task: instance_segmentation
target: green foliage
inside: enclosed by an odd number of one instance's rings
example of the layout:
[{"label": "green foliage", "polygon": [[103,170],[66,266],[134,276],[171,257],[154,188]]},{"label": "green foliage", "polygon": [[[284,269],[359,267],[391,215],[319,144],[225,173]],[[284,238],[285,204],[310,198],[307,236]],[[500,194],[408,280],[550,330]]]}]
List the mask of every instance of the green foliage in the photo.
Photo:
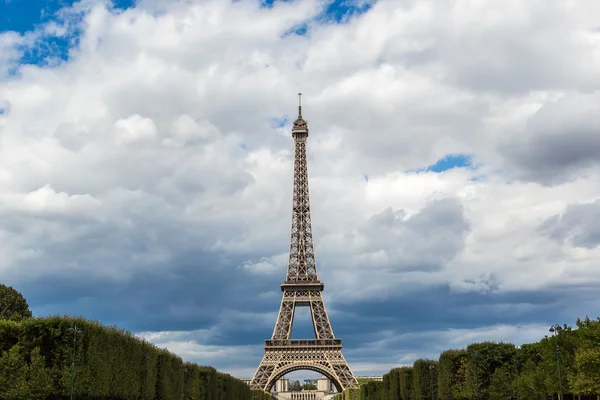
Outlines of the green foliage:
[{"label": "green foliage", "polygon": [[600,317],[593,321],[587,317],[583,320],[578,320],[576,330],[564,325],[555,329],[555,334],[542,338],[539,342],[523,345],[517,349],[513,344],[489,342],[474,343],[461,350],[449,350],[442,352],[438,361],[417,359],[411,367],[394,368],[383,376],[383,382],[375,382],[370,379],[359,380],[360,388],[349,389],[335,396],[333,400],[424,400],[431,399],[452,400],[544,400],[555,398],[559,390],[559,366],[564,399],[577,398],[584,400],[600,400]]},{"label": "green foliage", "polygon": [[400,396],[401,400],[410,400],[412,396],[413,386],[413,367],[403,367],[399,369],[399,376]]},{"label": "green foliage", "polygon": [[346,400],[361,400],[361,391],[357,388],[350,388],[345,391],[346,396],[345,399]]},{"label": "green foliage", "polygon": [[401,400],[400,393],[400,368],[394,368],[387,373],[383,377],[384,385],[386,389],[387,393],[387,400]]},{"label": "green foliage", "polygon": [[26,301],[22,294],[13,288],[2,284],[0,284],[0,320],[7,320],[20,321],[27,318],[31,318],[32,314]]},{"label": "green foliage", "polygon": [[[362,385],[360,382],[358,387],[351,387],[345,390],[344,392],[336,394],[332,399],[335,400],[363,400],[363,396],[367,394],[367,389],[362,389],[362,386],[374,381],[370,380],[362,380]],[[383,391],[379,391],[380,395],[379,399],[385,399],[385,395],[382,395]]]},{"label": "green foliage", "polygon": [[335,396],[333,400],[422,400],[431,399],[452,400],[546,400],[550,397],[555,398],[559,390],[558,377],[559,364],[564,398],[580,398],[584,400],[600,400],[600,318],[593,320],[587,318],[577,321],[577,329],[573,330],[565,325],[556,329],[556,335],[543,337],[539,342],[523,345],[517,349],[513,344],[489,342],[475,343],[462,350],[449,350],[442,353],[438,361],[420,359],[415,361],[412,367],[394,368],[383,376],[383,383],[370,380],[359,381],[360,389],[349,389]]},{"label": "green foliage", "polygon": [[383,382],[379,381],[369,381],[360,386],[360,390],[361,400],[385,400],[386,398],[385,388]]},{"label": "green foliage", "polygon": [[569,378],[574,393],[583,395],[600,394],[600,318],[591,321],[587,316],[583,321],[577,320],[577,341],[578,345],[575,351],[574,364],[572,371]]},{"label": "green foliage", "polygon": [[[175,400],[274,400],[273,396],[261,390],[250,390],[246,384],[213,368],[184,362],[178,357],[135,337],[131,333],[80,318],[64,317],[51,317],[42,319],[0,320],[0,399],[12,400],[29,399],[66,399],[70,390],[72,354],[76,353],[75,398],[122,400],[128,399]],[[578,320],[576,331],[565,325],[557,329],[556,336],[545,337],[536,343],[522,345],[518,350],[513,344],[487,342],[471,344],[464,350],[449,350],[442,353],[439,360],[416,360],[412,367],[394,368],[384,375],[383,381],[361,380],[359,388],[350,388],[335,396],[333,400],[424,400],[428,399],[459,400],[473,399],[486,400],[544,399],[558,392],[558,368],[560,364],[563,393],[567,395],[597,396],[600,392],[600,318],[593,320]],[[79,329],[77,335],[70,328],[75,326]]]},{"label": "green foliage", "polygon": [[276,398],[269,393],[266,392],[262,390],[251,390],[251,396],[250,400],[275,400]]},{"label": "green foliage", "polygon": [[492,400],[497,400],[516,399],[518,394],[517,388],[515,383],[516,371],[514,367],[510,365],[502,365],[494,371],[490,378],[489,397]]},{"label": "green foliage", "polygon": [[440,354],[439,362],[438,383],[437,381],[438,389],[439,399],[444,400],[460,400],[469,398],[466,389],[466,374],[468,358],[466,350],[448,350]]},{"label": "green foliage", "polygon": [[[559,392],[561,385],[564,398],[579,396],[583,400],[600,400],[600,317],[593,321],[587,317],[583,320],[578,320],[576,331],[566,325],[556,327],[553,335],[542,338],[539,342],[522,345],[518,350],[513,344],[505,343],[484,342],[471,344],[465,350],[449,350],[442,353],[437,364],[430,360],[416,360],[412,367],[394,368],[385,375],[383,385],[386,395],[385,400],[421,400],[435,398],[446,400],[465,400],[469,399],[486,400],[546,399],[555,396]],[[437,383],[433,395],[431,391],[431,381]],[[430,364],[435,367],[431,369],[432,374],[428,374]]]},{"label": "green foliage", "polygon": [[303,390],[317,390],[317,386],[313,384],[309,383],[305,384],[302,387]]},{"label": "green foliage", "polygon": [[21,346],[17,344],[12,347],[9,351],[4,352],[0,358],[0,398],[8,400],[27,399],[29,394],[29,386],[27,380],[27,365],[23,355]]},{"label": "green foliage", "polygon": [[438,363],[437,361],[420,359],[415,361],[413,365],[412,384],[411,400],[429,399],[433,400],[437,398]]},{"label": "green foliage", "polygon": [[0,320],[0,354],[9,350],[18,343],[22,328],[21,324],[14,321],[8,320]]},{"label": "green foliage", "polygon": [[491,378],[497,368],[506,365],[512,370],[517,359],[517,350],[514,344],[508,343],[483,342],[467,345],[468,360],[466,374],[467,387],[471,388],[472,394],[476,399],[486,400],[490,399],[490,390]]},{"label": "green foliage", "polygon": [[52,382],[52,378],[46,364],[45,359],[41,356],[39,347],[37,347],[32,350],[28,367],[28,372],[29,398],[32,399],[46,399],[51,394],[53,389]]},{"label": "green foliage", "polygon": [[560,366],[560,370],[563,393],[570,393],[572,390],[570,386],[568,377],[575,373],[575,356],[577,345],[577,332],[573,330],[569,327],[565,325],[556,329],[556,334],[541,340],[540,343],[543,347],[542,354],[544,354],[544,361],[543,363],[547,378],[546,385],[550,390],[549,394],[558,392],[559,388],[558,371]]},{"label": "green foliage", "polygon": [[382,375],[383,389],[385,392],[385,398],[388,399],[389,399],[390,395],[390,384],[391,386],[390,379],[390,373],[389,373]]},{"label": "green foliage", "polygon": [[515,384],[518,396],[524,399],[536,399],[545,398],[547,392],[545,384],[545,377],[543,372],[539,365],[529,358],[524,364],[521,364],[521,370],[519,374],[515,379]]},{"label": "green foliage", "polygon": [[[252,391],[245,383],[226,374],[220,373],[211,367],[203,367],[190,363],[183,363],[179,357],[139,339],[130,333],[80,318],[64,317],[52,317],[40,319],[28,319],[17,322],[0,320],[0,399],[12,400],[49,399],[64,399],[68,397],[71,383],[71,369],[74,351],[76,355],[74,397],[87,399],[136,400],[140,399],[161,400],[199,399],[206,400],[272,400],[273,396],[262,391]],[[75,326],[79,329],[77,334],[68,329]]]}]

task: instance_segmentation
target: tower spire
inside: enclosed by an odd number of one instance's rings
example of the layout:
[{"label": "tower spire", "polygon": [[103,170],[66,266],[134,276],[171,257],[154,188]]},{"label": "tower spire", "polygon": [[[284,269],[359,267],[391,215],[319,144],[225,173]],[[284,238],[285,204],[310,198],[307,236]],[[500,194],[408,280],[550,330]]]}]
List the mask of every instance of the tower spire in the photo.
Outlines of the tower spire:
[{"label": "tower spire", "polygon": [[294,138],[302,138],[306,139],[308,135],[308,130],[307,121],[304,120],[302,116],[301,93],[298,93],[298,118],[294,121],[292,129],[292,134]]}]

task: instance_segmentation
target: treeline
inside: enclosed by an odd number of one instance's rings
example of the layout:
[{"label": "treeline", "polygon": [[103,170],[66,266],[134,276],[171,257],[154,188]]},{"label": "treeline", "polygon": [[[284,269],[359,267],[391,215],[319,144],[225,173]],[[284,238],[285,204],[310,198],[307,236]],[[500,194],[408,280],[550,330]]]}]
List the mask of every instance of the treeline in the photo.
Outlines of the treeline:
[{"label": "treeline", "polygon": [[411,367],[394,368],[383,376],[383,382],[372,381],[361,385],[359,389],[350,389],[335,396],[333,400],[422,400],[426,399],[455,400],[517,400],[558,399],[558,394],[562,392],[564,399],[600,400],[600,318],[593,320],[577,320],[577,330],[567,326],[554,326],[553,332],[536,343],[523,345],[519,348],[509,343],[484,342],[471,344],[464,349],[444,351],[437,360],[418,359]]},{"label": "treeline", "polygon": [[230,375],[218,372],[212,367],[183,362],[178,356],[137,338],[131,333],[80,318],[64,317],[50,317],[37,319],[24,319],[20,321],[0,320],[0,399],[13,400],[37,399],[58,400],[68,399],[72,382],[72,363],[75,354],[75,376],[73,393],[75,398],[85,400],[135,400],[139,399],[182,400],[272,400],[272,396],[262,391],[250,390],[249,386]]}]

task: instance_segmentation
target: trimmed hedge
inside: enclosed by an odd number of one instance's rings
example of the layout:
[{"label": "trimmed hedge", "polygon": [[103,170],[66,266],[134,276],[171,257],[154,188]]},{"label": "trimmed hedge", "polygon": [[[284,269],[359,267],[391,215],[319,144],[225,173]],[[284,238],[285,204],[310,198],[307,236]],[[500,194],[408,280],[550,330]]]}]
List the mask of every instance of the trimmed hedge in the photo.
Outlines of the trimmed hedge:
[{"label": "trimmed hedge", "polygon": [[465,390],[467,373],[468,353],[464,350],[447,350],[440,354],[439,362],[438,385],[439,400],[465,400],[470,398],[469,393]]},{"label": "trimmed hedge", "polygon": [[344,392],[336,394],[332,399],[333,400],[362,400],[361,396],[361,392],[360,388],[356,388],[352,387],[347,389]]},{"label": "trimmed hedge", "polygon": [[384,375],[384,382],[386,386],[387,390],[387,400],[401,400],[400,385],[400,378],[401,368],[394,368]]},{"label": "trimmed hedge", "polygon": [[437,390],[437,379],[438,361],[418,359],[413,363],[413,370],[411,400],[432,399],[437,398],[436,394]]},{"label": "trimmed hedge", "polygon": [[385,388],[383,382],[377,381],[368,381],[360,386],[360,392],[361,400],[386,400],[386,393]]},{"label": "trimmed hedge", "polygon": [[76,376],[73,395],[78,399],[95,400],[136,400],[140,399],[157,400],[270,400],[274,397],[262,391],[251,390],[247,384],[227,374],[220,373],[213,368],[190,363],[184,363],[180,357],[137,338],[132,333],[81,318],[55,316],[47,318],[29,319],[18,322],[0,320],[0,399],[31,399],[64,400],[69,396],[74,345],[74,332],[68,329],[74,326],[81,332],[77,336],[76,347]]},{"label": "trimmed hedge", "polygon": [[403,367],[399,369],[399,376],[400,398],[402,400],[410,400],[412,396],[413,386],[413,367]]}]

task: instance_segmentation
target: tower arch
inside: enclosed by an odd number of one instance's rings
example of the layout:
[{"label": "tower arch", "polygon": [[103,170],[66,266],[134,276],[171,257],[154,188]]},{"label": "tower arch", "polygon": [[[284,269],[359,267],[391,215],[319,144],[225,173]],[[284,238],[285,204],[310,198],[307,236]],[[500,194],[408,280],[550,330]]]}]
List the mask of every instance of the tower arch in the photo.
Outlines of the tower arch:
[{"label": "tower arch", "polygon": [[323,375],[329,379],[336,388],[340,394],[343,390],[343,386],[333,371],[329,371],[327,367],[320,367],[313,365],[307,365],[295,364],[287,367],[283,367],[276,371],[269,380],[264,390],[270,392],[273,387],[277,381],[289,373],[300,370],[308,370],[319,373]]}]

